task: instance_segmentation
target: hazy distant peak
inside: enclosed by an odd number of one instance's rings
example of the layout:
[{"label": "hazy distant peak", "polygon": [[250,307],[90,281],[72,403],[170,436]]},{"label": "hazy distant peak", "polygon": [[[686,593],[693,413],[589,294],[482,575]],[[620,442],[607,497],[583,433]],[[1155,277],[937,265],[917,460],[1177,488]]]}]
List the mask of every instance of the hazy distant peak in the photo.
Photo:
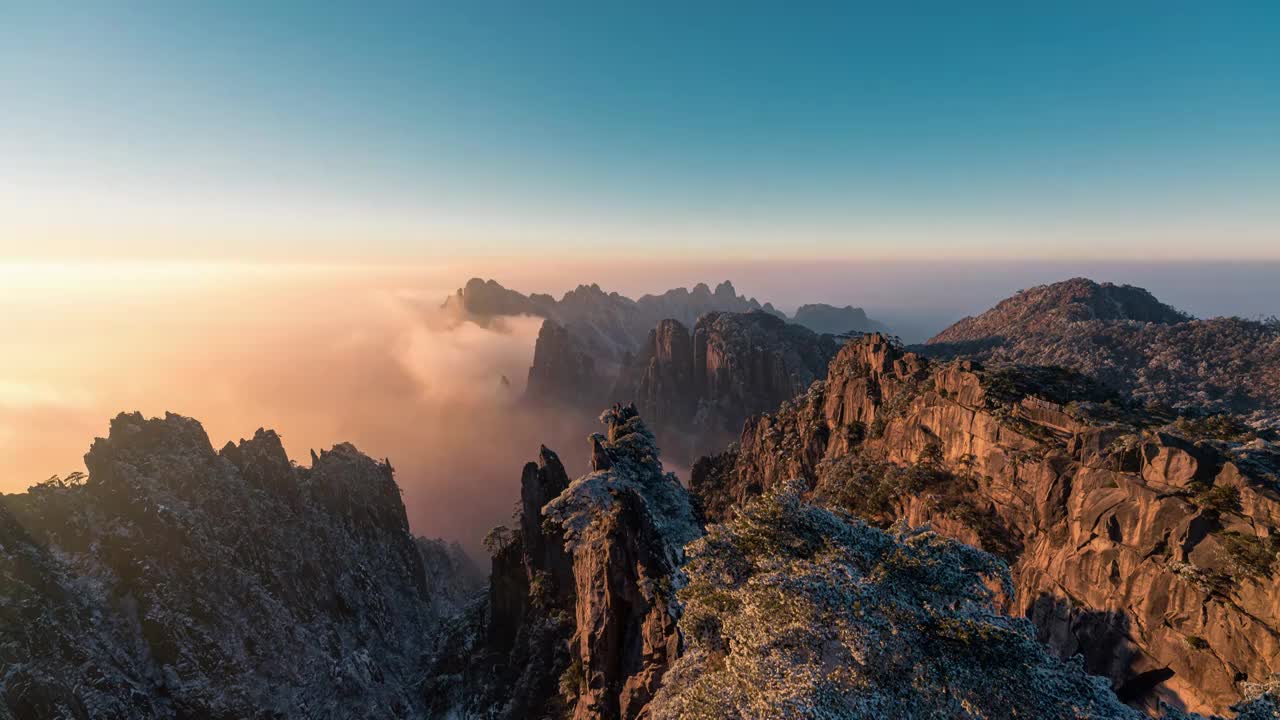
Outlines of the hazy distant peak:
[{"label": "hazy distant peak", "polygon": [[1135,286],[1098,283],[1083,276],[1020,291],[979,316],[962,319],[929,341],[930,343],[970,341],[1015,332],[1033,331],[1056,324],[1094,320],[1173,324],[1192,320],[1191,316],[1159,301],[1147,290]]},{"label": "hazy distant peak", "polygon": [[838,307],[824,303],[800,305],[792,321],[817,332],[837,334],[843,334],[851,332],[887,332],[888,328],[881,323],[871,320],[863,309],[849,305]]},{"label": "hazy distant peak", "polygon": [[1144,289],[1075,278],[1022,291],[978,316],[963,319],[928,341],[923,350],[932,356],[969,358],[987,362],[1067,367],[1090,376],[1145,403],[1160,404],[1179,411],[1238,413],[1260,428],[1280,422],[1280,325],[1237,318],[1196,319],[1161,302]]}]

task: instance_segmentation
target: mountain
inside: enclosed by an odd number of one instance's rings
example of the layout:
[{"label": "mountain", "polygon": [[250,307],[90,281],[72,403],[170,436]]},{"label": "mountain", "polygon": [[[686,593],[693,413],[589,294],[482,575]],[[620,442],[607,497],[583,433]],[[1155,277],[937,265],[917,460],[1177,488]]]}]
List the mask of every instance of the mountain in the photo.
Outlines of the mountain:
[{"label": "mountain", "polygon": [[[488,542],[493,553],[489,594],[448,630],[424,688],[433,718],[705,719],[746,718],[1020,717],[1137,720],[1145,715],[1124,704],[1103,679],[1089,675],[1079,659],[1058,659],[1039,641],[1031,620],[1001,613],[1017,591],[1008,566],[998,557],[924,528],[886,530],[817,503],[802,481],[779,482],[704,527],[696,498],[663,470],[653,438],[633,406],[615,406],[600,417],[608,432],[588,438],[592,471],[570,482],[557,455],[545,447],[523,470],[516,528],[497,528]],[[1240,710],[1264,718],[1278,710],[1274,684],[1246,689],[1252,700]],[[1167,720],[1198,718],[1172,710]]]},{"label": "mountain", "polygon": [[1005,609],[1033,620],[1039,637],[1064,658],[1082,652],[1088,671],[1109,677],[1121,698],[1136,703],[1164,699],[1196,709],[1222,710],[1239,696],[1243,682],[1263,680],[1280,670],[1280,580],[1274,576],[1280,515],[1280,447],[1226,416],[1200,420],[1157,414],[1078,373],[1056,368],[1006,366],[988,368],[972,361],[937,362],[906,350],[885,336],[871,335],[847,343],[831,363],[826,379],[776,412],[748,420],[737,446],[694,465],[690,485],[710,522],[729,519],[750,497],[802,477],[816,500],[886,527],[899,521],[931,528],[1007,559],[1015,588]]},{"label": "mountain", "polygon": [[791,322],[819,333],[839,335],[868,332],[888,333],[888,328],[881,323],[869,319],[863,309],[850,306],[838,307],[822,303],[802,305],[798,308]]},{"label": "mountain", "polygon": [[0,501],[0,718],[238,718],[253,717],[376,718],[417,716],[424,703],[417,686],[441,620],[479,588],[456,548],[412,537],[390,464],[372,460],[345,443],[314,456],[309,469],[290,463],[276,434],[267,430],[215,452],[199,422],[172,414],[157,420],[121,413],[85,456],[88,478],[55,479]]},{"label": "mountain", "polygon": [[607,293],[596,284],[578,286],[557,300],[546,294],[523,295],[492,281],[473,278],[445,301],[443,308],[458,317],[483,323],[500,316],[529,315],[542,317],[556,324],[571,336],[579,350],[589,355],[603,368],[613,367],[643,342],[649,330],[662,320],[672,318],[689,327],[704,313],[716,311],[745,312],[756,310],[782,315],[767,303],[762,305],[754,299],[738,295],[732,284],[726,280],[713,290],[701,282],[691,290],[679,288],[633,300],[615,292]]},{"label": "mountain", "polygon": [[990,363],[1062,366],[1080,371],[1142,401],[1186,412],[1227,412],[1243,415],[1257,427],[1280,425],[1280,323],[1231,318],[1195,319],[1161,303],[1142,288],[1097,283],[1080,278],[1022,291],[979,316],[963,319],[928,341],[919,351],[930,356],[944,358],[966,357]]},{"label": "mountain", "polygon": [[[1240,718],[1276,717],[1280,686],[1252,668],[1274,657],[1266,542],[1276,501],[1253,478],[1271,461],[1269,445],[1178,439],[1159,429],[1135,443],[1109,441],[1119,424],[1053,440],[1091,458],[1080,470],[1058,449],[1037,458],[1029,444],[1070,425],[1068,411],[1025,393],[1032,382],[1050,398],[1091,389],[1073,376],[995,376],[968,363],[935,367],[876,336],[848,344],[831,364],[832,376],[780,411],[748,422],[742,446],[718,458],[739,475],[697,476],[694,495],[664,469],[653,437],[634,406],[615,405],[600,417],[606,431],[587,438],[591,471],[571,481],[557,455],[545,447],[523,469],[515,527],[493,531],[488,591],[475,594],[474,573],[455,546],[410,536],[391,468],[343,445],[314,456],[310,469],[293,465],[269,430],[215,452],[195,420],[120,415],[86,457],[89,476],[50,481],[0,503],[0,718],[442,718],[705,719],[771,717],[1017,717],[1140,720],[1127,682],[1118,696],[1078,658],[1058,659],[1047,648],[1075,642],[1096,660],[1098,614],[1035,596],[1031,620],[1006,613],[1035,576],[1064,593],[1081,577],[1108,593],[1125,602],[1165,607],[1159,623],[1103,625],[1138,641],[1168,636],[1142,654],[1181,653],[1217,693],[1216,664],[1239,667]],[[997,523],[994,510],[966,510],[995,479],[1004,445],[1017,446],[1016,490],[997,493],[1011,507],[1037,505],[1023,520],[1062,528],[1052,537],[1013,536],[1036,562],[1013,562],[944,536]],[[878,528],[874,510],[895,503],[911,518],[934,517],[940,529]],[[908,478],[911,493],[885,492],[885,484]],[[1125,406],[1088,407],[1124,419]],[[858,462],[880,462],[874,475],[860,474]],[[856,461],[849,455],[876,448],[885,454]],[[1171,708],[1165,720],[1198,718]],[[742,497],[732,513],[719,501]],[[1219,566],[1205,548],[1227,553]],[[1121,590],[1136,572],[1147,580]],[[975,530],[970,543],[997,536]],[[865,437],[853,423],[871,420]]]},{"label": "mountain", "polygon": [[[635,301],[615,292],[607,293],[596,284],[580,285],[557,300],[546,294],[525,295],[504,287],[495,281],[473,278],[444,301],[443,308],[457,318],[486,324],[501,316],[531,315],[544,318],[554,326],[543,332],[559,336],[557,347],[544,357],[546,363],[534,362],[535,368],[549,367],[565,359],[560,348],[571,348],[572,353],[590,358],[594,372],[605,378],[611,378],[646,341],[649,332],[664,320],[674,320],[686,327],[692,327],[702,315],[715,312],[748,313],[757,311],[786,319],[786,315],[769,304],[739,295],[730,281],[724,281],[713,289],[701,282],[690,289],[676,288],[657,295],[646,294]],[[884,330],[883,326],[867,318],[863,310],[849,306],[838,308],[828,305],[804,305],[793,322],[820,333],[836,334]],[[556,395],[544,385],[533,394]],[[540,383],[544,374],[540,369],[536,374]]]},{"label": "mountain", "polygon": [[1145,323],[1174,324],[1191,320],[1190,316],[1160,302],[1146,290],[1128,285],[1100,284],[1086,278],[1076,278],[1025,290],[998,303],[994,308],[979,316],[963,318],[929,342],[970,342],[995,337],[1033,333],[1069,323],[1092,321],[1132,321]]}]

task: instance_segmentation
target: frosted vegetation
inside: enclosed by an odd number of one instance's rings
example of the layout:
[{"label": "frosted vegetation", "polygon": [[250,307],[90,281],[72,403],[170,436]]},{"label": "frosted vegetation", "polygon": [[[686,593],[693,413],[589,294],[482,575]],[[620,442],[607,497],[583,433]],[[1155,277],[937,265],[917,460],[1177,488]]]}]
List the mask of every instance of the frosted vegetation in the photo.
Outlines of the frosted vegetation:
[{"label": "frosted vegetation", "polygon": [[[1007,566],[998,558],[924,529],[881,531],[849,516],[805,503],[800,483],[791,482],[753,501],[688,547],[688,585],[679,592],[685,611],[680,623],[688,646],[651,706],[655,720],[759,718],[1139,718],[1144,716],[1119,702],[1104,680],[1086,674],[1078,660],[1058,661],[1037,642],[1029,620],[1002,615],[996,608],[1001,594],[1012,592]],[[1253,703],[1239,709],[1248,719],[1279,717],[1270,687],[1257,686]],[[1170,720],[1195,717],[1171,711]]]}]

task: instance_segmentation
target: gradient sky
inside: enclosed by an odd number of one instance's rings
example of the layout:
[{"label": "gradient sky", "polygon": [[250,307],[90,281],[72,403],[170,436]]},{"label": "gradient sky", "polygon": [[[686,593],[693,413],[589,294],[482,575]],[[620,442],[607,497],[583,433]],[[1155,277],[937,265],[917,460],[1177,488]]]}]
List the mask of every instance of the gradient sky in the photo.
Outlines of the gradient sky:
[{"label": "gradient sky", "polygon": [[4,3],[0,11],[0,259],[182,259],[397,262],[462,257],[565,256],[775,257],[1280,258],[1280,4],[1215,2],[901,3],[834,9],[777,4],[543,3],[257,3]]}]

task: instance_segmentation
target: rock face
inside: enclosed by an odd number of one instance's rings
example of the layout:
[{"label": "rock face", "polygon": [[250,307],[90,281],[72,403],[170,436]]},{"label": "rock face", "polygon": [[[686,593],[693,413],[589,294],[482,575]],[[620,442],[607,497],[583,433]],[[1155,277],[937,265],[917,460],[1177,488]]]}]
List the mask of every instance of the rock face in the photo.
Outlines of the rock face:
[{"label": "rock face", "polygon": [[594,358],[583,350],[565,328],[551,320],[546,320],[541,327],[535,344],[534,359],[529,371],[526,396],[531,401],[541,404],[560,404],[572,407],[588,405],[597,406],[604,395],[600,388],[605,381],[597,373]]},{"label": "rock face", "polygon": [[499,528],[491,538],[493,565],[487,602],[454,628],[451,641],[443,642],[427,695],[438,698],[432,709],[434,717],[572,717],[579,720],[646,717],[647,705],[682,648],[676,625],[680,613],[673,594],[682,584],[683,546],[701,534],[686,492],[673,475],[663,472],[653,439],[634,408],[618,406],[601,415],[608,433],[591,437],[592,471],[570,483],[557,456],[543,447],[538,464],[527,465],[523,475],[518,529]]},{"label": "rock face", "polygon": [[668,448],[684,461],[723,445],[737,434],[748,415],[772,409],[801,391],[822,375],[837,346],[833,336],[819,335],[764,312],[744,313],[711,313],[700,318],[692,333],[676,320],[664,320],[653,331],[633,363],[621,373],[611,395],[618,400],[634,400],[644,416],[650,419]]},{"label": "rock face", "polygon": [[1216,426],[1152,415],[1081,376],[1065,371],[1040,368],[985,368],[968,360],[940,364],[905,350],[881,335],[849,342],[831,363],[827,378],[772,415],[754,417],[745,424],[738,449],[697,463],[691,485],[710,520],[727,516],[729,508],[792,477],[808,478],[815,495],[878,522],[929,523],[938,531],[1002,555],[1010,561],[1016,588],[1014,611],[1031,617],[1043,638],[1064,657],[1082,651],[1090,671],[1109,676],[1123,699],[1140,703],[1159,698],[1191,707],[1220,710],[1239,697],[1242,680],[1261,681],[1280,669],[1280,589],[1272,577],[1280,522],[1276,446],[1243,433],[1218,440]]},{"label": "rock face", "polygon": [[1097,283],[1080,278],[1022,291],[979,316],[963,319],[927,342],[920,351],[933,357],[950,358],[967,357],[985,362],[1061,366],[1081,371],[1141,401],[1188,411],[1230,412],[1244,415],[1257,427],[1280,424],[1280,324],[1232,318],[1195,319],[1161,303],[1142,288]]},{"label": "rock face", "polygon": [[422,706],[416,686],[439,619],[433,584],[408,524],[391,468],[343,444],[318,455],[310,469],[291,464],[274,432],[264,431],[216,453],[198,422],[172,414],[157,420],[122,413],[86,455],[88,481],[52,481],[0,501],[0,674],[0,717],[35,718],[72,717],[410,717]]},{"label": "rock face", "polygon": [[440,618],[452,617],[463,611],[485,587],[485,575],[466,553],[458,542],[434,538],[416,537],[415,541],[431,590],[430,597],[433,614]]},{"label": "rock face", "polygon": [[652,331],[633,370],[627,374],[614,392],[615,397],[631,393],[646,418],[658,426],[669,424],[674,427],[685,427],[697,411],[700,391],[705,385],[694,365],[695,355],[692,336],[686,326],[673,319],[663,321]]}]

